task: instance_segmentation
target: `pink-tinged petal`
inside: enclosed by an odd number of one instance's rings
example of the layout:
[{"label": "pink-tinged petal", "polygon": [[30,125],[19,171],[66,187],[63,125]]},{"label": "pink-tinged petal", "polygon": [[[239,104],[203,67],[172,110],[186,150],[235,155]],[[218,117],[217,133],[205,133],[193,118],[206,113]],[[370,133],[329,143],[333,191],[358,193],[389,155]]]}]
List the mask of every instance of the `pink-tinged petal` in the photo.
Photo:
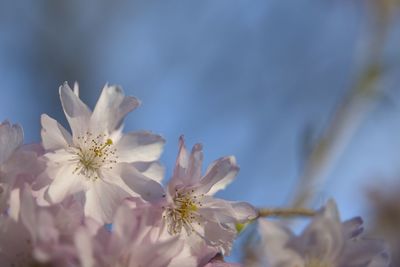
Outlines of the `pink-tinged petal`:
[{"label": "pink-tinged petal", "polygon": [[[239,171],[239,168],[236,163],[236,159],[232,156],[230,157],[225,157],[230,160],[228,161],[235,167],[232,167],[232,171],[230,172],[223,178],[213,185],[211,189],[208,192],[209,195],[213,195],[220,190],[226,189],[224,188],[231,183],[236,176],[238,171]],[[217,160],[210,164],[210,165],[207,169],[205,176],[207,176],[209,172],[211,172],[215,166],[217,163],[218,165],[219,160]]]},{"label": "pink-tinged petal", "polygon": [[77,249],[79,261],[80,261],[80,266],[85,267],[94,267],[95,265],[94,253],[93,252],[92,238],[89,233],[84,227],[80,227],[76,232],[74,236],[74,243]]},{"label": "pink-tinged petal", "polygon": [[204,226],[204,236],[206,241],[208,245],[218,249],[223,255],[229,255],[230,251],[232,247],[233,241],[236,236],[236,230],[228,227],[217,222],[207,221]]},{"label": "pink-tinged petal", "polygon": [[125,162],[129,163],[134,162],[146,162],[153,161],[157,160],[160,156],[162,152],[165,141],[161,136],[144,131],[140,132],[130,133],[123,135],[121,139],[117,142],[116,147],[119,159],[118,158],[119,162]]},{"label": "pink-tinged petal", "polygon": [[37,220],[34,225],[36,229],[37,233],[36,234],[39,241],[48,244],[54,244],[58,243],[59,236],[59,232],[55,227],[54,222],[54,218],[50,212],[46,210],[39,210],[39,211],[37,215]]},{"label": "pink-tinged petal", "polygon": [[141,196],[145,200],[149,201],[161,199],[165,193],[161,185],[157,182],[145,176],[134,168],[134,167],[128,164],[119,164],[120,170],[120,176],[126,185],[134,192]]},{"label": "pink-tinged petal", "polygon": [[103,89],[92,115],[91,122],[91,128],[94,129],[100,130],[100,132],[106,131],[110,133],[119,128],[122,123],[124,117],[130,112],[139,106],[140,104],[139,100],[133,97],[125,96],[123,91],[120,87],[114,86],[110,86],[110,87],[106,85]]},{"label": "pink-tinged petal", "polygon": [[168,184],[168,189],[171,195],[173,195],[175,191],[177,185],[184,184],[186,179],[186,174],[189,163],[189,157],[187,152],[183,135],[181,135],[179,139],[179,150],[174,169],[173,175]]},{"label": "pink-tinged petal", "polygon": [[304,266],[304,262],[301,256],[287,246],[293,235],[291,231],[282,225],[277,222],[273,222],[261,219],[258,222],[258,229],[260,233],[263,247],[263,252],[268,262],[267,266]]},{"label": "pink-tinged petal", "polygon": [[13,124],[15,125],[11,125],[8,121],[5,121],[0,124],[0,164],[3,164],[12,154],[16,149],[22,145],[23,141],[23,133],[22,129],[19,125]]},{"label": "pink-tinged petal", "polygon": [[58,123],[57,121],[45,114],[41,115],[41,122],[42,128],[41,133],[42,141],[43,145],[46,150],[55,150],[68,147],[68,144],[72,143],[72,139],[71,135],[67,132],[65,128]]},{"label": "pink-tinged petal", "polygon": [[195,183],[200,180],[201,176],[201,171],[203,160],[202,144],[195,144],[192,149],[191,154],[189,160],[189,166],[188,164],[187,174],[186,174],[188,179],[192,180],[192,183]]},{"label": "pink-tinged petal", "polygon": [[75,138],[81,135],[87,131],[89,124],[91,113],[90,109],[86,106],[72,90],[66,82],[60,87],[59,91],[61,102],[67,119],[71,128],[72,134]]},{"label": "pink-tinged petal", "polygon": [[73,91],[76,96],[79,97],[79,86],[78,82],[75,82],[73,87]]},{"label": "pink-tinged petal", "polygon": [[105,181],[98,179],[92,183],[89,190],[86,193],[86,199],[84,209],[85,215],[92,218],[101,223],[111,223],[118,206],[122,203],[123,199],[129,197],[129,194],[120,187]]},{"label": "pink-tinged petal", "polygon": [[322,212],[316,215],[308,226],[301,235],[298,241],[300,246],[306,249],[305,253],[311,257],[322,259],[328,262],[335,262],[341,253],[344,245],[344,237],[338,211],[335,203],[330,199]]},{"label": "pink-tinged petal", "polygon": [[46,196],[51,203],[58,203],[65,199],[68,196],[81,191],[85,191],[87,189],[87,185],[85,183],[85,177],[80,176],[73,174],[75,168],[71,165],[66,165],[59,168],[54,180],[50,184],[46,192]]},{"label": "pink-tinged petal", "polygon": [[165,167],[159,162],[136,162],[132,164],[137,170],[145,176],[149,177],[149,178],[158,182],[161,183],[164,177],[165,173]]},{"label": "pink-tinged petal", "polygon": [[[145,262],[144,266],[150,266],[159,267],[170,266],[169,264],[174,257],[182,250],[183,242],[177,237],[173,237],[168,240],[160,242],[155,243],[146,254],[139,255],[137,256],[146,260],[140,262]],[[132,259],[130,266],[136,266],[137,263]],[[188,262],[184,263],[188,265]]]},{"label": "pink-tinged petal", "polygon": [[22,188],[21,193],[21,199],[20,216],[21,220],[24,225],[28,230],[33,238],[36,239],[37,237],[36,228],[35,230],[37,223],[37,211],[36,207],[37,207],[36,203],[32,195],[32,193],[29,187],[27,186],[26,186]]},{"label": "pink-tinged petal", "polygon": [[253,206],[245,202],[233,202],[227,201],[220,199],[213,198],[209,196],[205,196],[200,200],[203,206],[199,208],[199,212],[202,216],[208,220],[212,220],[221,223],[241,223],[246,222],[253,219],[257,216],[257,212]]},{"label": "pink-tinged petal", "polygon": [[197,193],[207,194],[211,195],[220,189],[225,188],[225,186],[229,184],[237,174],[239,170],[234,157],[223,157],[215,162],[205,175],[199,182],[199,186],[195,189]]},{"label": "pink-tinged petal", "polygon": [[176,164],[174,170],[173,178],[184,179],[186,175],[186,173],[189,163],[189,157],[186,148],[183,134],[179,139],[179,150],[178,155],[176,160]]},{"label": "pink-tinged petal", "polygon": [[209,263],[204,266],[205,267],[241,267],[242,265],[238,263],[229,263],[224,261],[223,257],[219,254],[213,258]]},{"label": "pink-tinged petal", "polygon": [[[8,215],[13,219],[16,221],[18,221],[20,212],[21,201],[20,188],[18,187],[13,189],[12,189],[9,196],[9,204]],[[1,203],[3,202],[0,202],[0,210],[1,214],[4,210],[3,208],[2,210]],[[0,196],[0,201],[4,201],[3,200]],[[6,192],[3,192],[3,196],[5,193]]]}]

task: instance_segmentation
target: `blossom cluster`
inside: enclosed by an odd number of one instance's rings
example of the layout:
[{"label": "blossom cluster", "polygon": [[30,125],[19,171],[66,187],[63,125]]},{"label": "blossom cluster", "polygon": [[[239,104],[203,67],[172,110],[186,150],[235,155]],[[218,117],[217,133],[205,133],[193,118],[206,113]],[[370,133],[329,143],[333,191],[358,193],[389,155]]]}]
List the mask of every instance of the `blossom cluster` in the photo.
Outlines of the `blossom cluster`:
[{"label": "blossom cluster", "polygon": [[0,125],[0,266],[21,267],[47,266],[122,267],[204,266],[209,267],[240,266],[236,263],[224,263],[224,256],[229,255],[234,241],[238,234],[238,225],[259,221],[259,230],[262,237],[261,251],[268,257],[267,266],[299,267],[388,266],[389,258],[386,247],[382,242],[361,237],[361,219],[355,219],[341,223],[335,204],[331,202],[315,216],[303,234],[298,238],[281,224],[260,219],[259,212],[250,203],[227,201],[213,197],[215,193],[225,188],[237,175],[239,168],[233,155],[216,159],[202,174],[203,153],[201,144],[194,145],[190,153],[186,148],[183,136],[179,137],[179,149],[173,173],[166,186],[161,185],[165,170],[159,160],[165,141],[161,136],[147,131],[124,133],[123,128],[124,117],[139,106],[140,102],[134,97],[126,96],[121,88],[114,86],[105,86],[93,111],[79,98],[79,89],[77,85],[72,89],[65,83],[59,90],[61,101],[71,132],[47,115],[41,117],[41,144],[23,144],[23,133],[20,126],[5,122]]}]

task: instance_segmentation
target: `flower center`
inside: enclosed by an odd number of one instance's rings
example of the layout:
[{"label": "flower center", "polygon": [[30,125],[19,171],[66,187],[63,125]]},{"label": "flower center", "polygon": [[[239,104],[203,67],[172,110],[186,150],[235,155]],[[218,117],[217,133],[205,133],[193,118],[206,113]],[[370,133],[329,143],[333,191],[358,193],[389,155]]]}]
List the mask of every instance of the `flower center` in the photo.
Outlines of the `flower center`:
[{"label": "flower center", "polygon": [[186,192],[179,192],[176,189],[175,195],[173,199],[174,202],[172,206],[167,208],[163,207],[165,210],[163,217],[167,222],[168,227],[168,231],[171,235],[180,233],[183,227],[189,235],[194,231],[193,223],[197,223],[200,226],[201,216],[198,212],[198,208],[202,206],[201,199],[204,195],[193,195],[194,191]]},{"label": "flower center", "polygon": [[321,259],[314,258],[310,258],[306,260],[305,267],[333,267],[333,265],[332,264],[325,261],[319,260]]},{"label": "flower center", "polygon": [[113,141],[104,134],[100,134],[96,136],[87,131],[86,135],[77,137],[77,142],[76,146],[71,147],[74,155],[73,160],[76,164],[73,174],[84,175],[87,179],[95,181],[99,178],[99,169],[103,167],[107,168],[112,169],[113,165],[117,163],[118,156],[116,154],[116,150],[113,146]]}]

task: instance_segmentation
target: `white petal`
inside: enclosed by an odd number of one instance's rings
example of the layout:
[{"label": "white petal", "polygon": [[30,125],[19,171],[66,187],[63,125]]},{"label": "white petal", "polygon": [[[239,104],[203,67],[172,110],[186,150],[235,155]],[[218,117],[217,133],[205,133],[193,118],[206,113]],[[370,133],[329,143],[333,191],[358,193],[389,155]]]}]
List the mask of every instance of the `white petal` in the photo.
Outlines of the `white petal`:
[{"label": "white petal", "polygon": [[233,241],[236,235],[236,233],[235,229],[229,228],[222,225],[219,223],[209,221],[205,223],[204,234],[205,239],[210,246],[218,248],[221,252],[221,253],[225,255],[229,255],[230,251],[231,250]]},{"label": "white petal", "polygon": [[65,199],[68,196],[76,193],[80,191],[85,191],[86,189],[85,180],[83,180],[87,178],[73,174],[74,168],[75,167],[71,166],[62,166],[58,171],[55,178],[51,183],[48,188],[46,193],[48,198],[50,202],[54,203],[58,203]]},{"label": "white petal", "polygon": [[119,164],[121,169],[119,170],[121,171],[120,176],[126,185],[133,191],[139,195],[145,200],[149,201],[153,200],[157,200],[163,197],[164,191],[161,185],[157,182],[145,176],[139,172],[132,166],[128,164]]},{"label": "white petal", "polygon": [[31,235],[34,239],[37,237],[36,229],[35,228],[37,224],[37,213],[36,204],[31,192],[30,188],[26,186],[26,187],[21,190],[21,198],[20,217],[22,222],[29,231]]},{"label": "white petal", "polygon": [[121,125],[124,117],[130,112],[139,106],[140,102],[136,98],[128,96],[125,96],[123,91],[120,87],[112,86],[108,87],[107,84],[103,89],[92,115],[91,122],[91,127],[97,129],[102,132],[105,131],[111,133]]},{"label": "white petal", "polygon": [[246,222],[255,218],[257,214],[256,210],[250,204],[243,202],[233,202],[227,201],[220,199],[213,198],[209,196],[204,196],[200,201],[202,202],[202,206],[198,211],[208,220],[212,220],[216,221],[220,223],[241,223]]},{"label": "white petal", "polygon": [[293,234],[288,229],[276,222],[272,222],[262,219],[258,220],[259,226],[258,228],[262,239],[262,255],[265,255],[269,264],[268,266],[304,266],[304,262],[302,258],[299,254],[287,247],[287,245],[292,238],[293,238]]},{"label": "white petal", "polygon": [[342,251],[344,244],[344,237],[340,220],[336,206],[333,201],[329,201],[327,204],[325,209],[320,213],[314,216],[312,221],[306,229],[305,229],[300,237],[299,241],[302,247],[306,249],[306,253],[311,257],[315,257],[330,262],[334,262],[338,257]]},{"label": "white petal", "polygon": [[136,162],[132,164],[135,168],[145,176],[146,176],[160,183],[161,183],[164,177],[165,173],[165,167],[159,162]]},{"label": "white petal", "polygon": [[46,150],[56,150],[62,148],[68,147],[68,144],[72,143],[72,138],[70,134],[66,131],[64,127],[60,125],[57,121],[45,114],[41,115],[41,122],[42,128],[41,133],[42,141],[43,145]]},{"label": "white petal", "polygon": [[0,124],[0,164],[4,163],[18,147],[22,145],[23,141],[23,133],[22,129],[19,125],[13,124],[15,125],[11,125],[8,121],[6,121]]},{"label": "white petal", "polygon": [[95,265],[94,257],[93,252],[93,248],[90,234],[89,233],[85,228],[81,227],[76,232],[74,236],[74,242],[77,249],[78,255],[80,262],[80,266],[85,267],[94,267]]},{"label": "white petal", "polygon": [[173,195],[174,194],[176,185],[181,184],[185,184],[186,176],[187,169],[189,164],[189,159],[185,144],[184,137],[182,134],[179,139],[179,150],[175,165],[173,175],[168,184],[168,189],[171,195]]},{"label": "white petal", "polygon": [[85,195],[86,198],[84,210],[86,216],[90,217],[101,223],[111,223],[118,206],[122,203],[123,199],[129,197],[129,194],[120,187],[116,185],[112,184],[100,179],[94,181]]},{"label": "white petal", "polygon": [[161,136],[147,132],[140,132],[130,133],[123,135],[116,145],[116,147],[119,159],[118,158],[119,162],[125,162],[129,163],[134,162],[145,162],[154,161],[159,158],[164,146],[165,140]]},{"label": "white petal", "polygon": [[201,171],[203,159],[202,145],[200,144],[195,144],[192,149],[191,154],[189,159],[189,163],[186,175],[190,179],[195,182],[201,179]]},{"label": "white petal", "polygon": [[235,158],[232,156],[228,157],[224,157],[219,159],[215,161],[206,173],[204,177],[200,181],[200,186],[195,190],[199,193],[207,193],[208,195],[212,195],[221,189],[225,188],[234,178],[237,174],[240,168],[236,164]]},{"label": "white petal", "polygon": [[72,134],[74,138],[81,135],[85,133],[88,129],[91,113],[90,109],[86,106],[65,82],[64,85],[60,86],[59,92],[64,112],[71,128]]}]

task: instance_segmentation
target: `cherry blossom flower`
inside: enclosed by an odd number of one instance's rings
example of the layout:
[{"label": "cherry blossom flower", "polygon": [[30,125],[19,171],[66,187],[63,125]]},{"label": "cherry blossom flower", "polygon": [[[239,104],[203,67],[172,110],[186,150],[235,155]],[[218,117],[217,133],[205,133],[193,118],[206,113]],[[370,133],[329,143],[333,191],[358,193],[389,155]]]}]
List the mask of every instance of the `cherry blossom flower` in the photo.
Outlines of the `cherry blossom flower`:
[{"label": "cherry blossom flower", "polygon": [[267,265],[273,267],[295,266],[304,267],[382,267],[389,266],[389,258],[386,245],[382,241],[374,239],[368,239],[362,236],[362,220],[358,217],[341,223],[336,205],[333,201],[329,201],[324,209],[316,215],[308,226],[300,236],[296,236],[288,229],[284,226],[278,223],[265,220],[259,220],[259,229],[262,239],[262,249],[261,253],[266,256]]},{"label": "cherry blossom flower", "polygon": [[11,200],[14,196],[17,189],[20,183],[27,182],[32,183],[37,175],[42,169],[42,167],[38,161],[38,155],[40,152],[40,146],[34,145],[23,145],[23,133],[22,128],[18,125],[12,125],[6,121],[0,124],[0,214],[7,210],[8,213],[16,213],[19,207],[19,203]]},{"label": "cherry blossom flower", "polygon": [[[134,200],[141,204],[141,207],[136,207],[132,210],[132,203],[135,205],[131,198],[130,204],[125,203],[118,208],[113,223],[113,228],[111,232],[99,232],[94,236],[89,233],[88,228],[83,227],[75,234],[75,243],[80,253],[80,258],[81,266],[86,267],[140,267],[144,266],[161,267],[172,266],[170,267],[189,266],[196,266],[195,260],[182,262],[178,259],[184,243],[176,237],[172,237],[164,238],[162,234],[163,229],[157,226],[156,222],[161,220],[161,214],[155,210],[143,205],[140,199]],[[172,263],[173,259],[176,264]]]},{"label": "cherry blossom flower", "polygon": [[139,195],[148,200],[154,197],[159,197],[164,193],[160,184],[141,173],[135,166],[140,166],[149,175],[160,176],[159,172],[163,170],[156,164],[151,164],[159,158],[164,142],[160,136],[147,132],[138,132],[122,134],[122,122],[125,115],[137,107],[140,103],[136,98],[125,96],[121,88],[113,86],[105,86],[93,112],[79,99],[77,85],[73,90],[65,83],[60,89],[60,96],[64,111],[72,131],[72,137],[58,122],[46,115],[41,116],[43,145],[47,152],[44,156],[48,160],[46,171],[39,180],[48,180],[49,185],[41,189],[44,202],[58,203],[70,195],[79,195],[84,203],[85,214],[101,222],[110,223],[116,208],[124,198],[134,195]]},{"label": "cherry blossom flower", "polygon": [[183,137],[179,139],[179,151],[173,175],[169,183],[166,198],[166,202],[163,207],[164,211],[163,217],[170,235],[182,235],[185,239],[192,236],[199,237],[203,240],[211,247],[216,248],[225,254],[229,252],[233,240],[236,235],[236,231],[235,224],[245,222],[255,218],[257,214],[255,210],[250,204],[243,202],[230,202],[212,197],[218,191],[225,188],[234,178],[239,170],[234,157],[224,157],[217,160],[212,163],[207,170],[204,176],[201,175],[201,169],[203,158],[202,147],[199,143],[194,146],[189,156],[186,150]]},{"label": "cherry blossom flower", "polygon": [[73,241],[73,236],[76,230],[83,225],[88,225],[94,232],[102,226],[93,220],[83,218],[83,208],[71,198],[55,206],[43,207],[38,207],[29,186],[26,183],[21,189],[19,197],[21,205],[17,219],[4,215],[0,217],[0,266],[60,266],[75,266],[78,260],[76,250]]}]

